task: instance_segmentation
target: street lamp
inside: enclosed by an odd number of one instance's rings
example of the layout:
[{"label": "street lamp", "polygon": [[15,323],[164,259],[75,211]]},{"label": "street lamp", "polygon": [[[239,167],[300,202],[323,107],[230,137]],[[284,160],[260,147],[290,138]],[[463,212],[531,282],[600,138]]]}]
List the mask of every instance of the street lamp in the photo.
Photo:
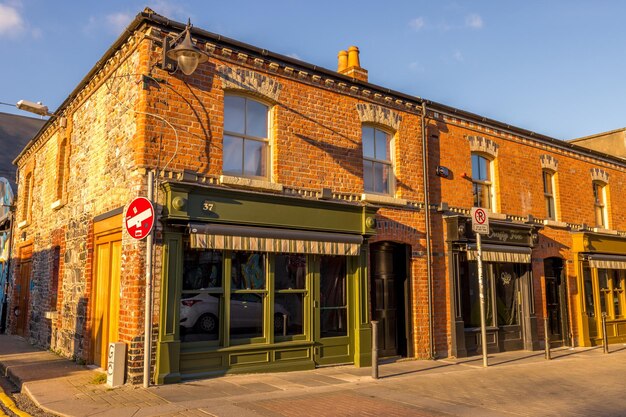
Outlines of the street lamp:
[{"label": "street lamp", "polygon": [[50,113],[48,107],[44,105],[40,102],[34,102],[26,100],[19,100],[16,105],[18,109],[32,113],[42,116],[56,117],[59,121],[59,125],[64,128],[66,127],[67,121],[65,117],[52,113]]},{"label": "street lamp", "polygon": [[[207,61],[208,59],[207,54],[202,51],[193,43],[190,32],[192,27],[189,20],[188,23],[184,31],[172,41],[168,42],[166,37],[163,43],[163,57],[162,68],[168,68],[172,66],[167,63],[168,59],[176,61],[178,66],[185,75],[190,75],[195,71],[199,64]],[[184,39],[180,43],[176,44],[184,35]]]}]

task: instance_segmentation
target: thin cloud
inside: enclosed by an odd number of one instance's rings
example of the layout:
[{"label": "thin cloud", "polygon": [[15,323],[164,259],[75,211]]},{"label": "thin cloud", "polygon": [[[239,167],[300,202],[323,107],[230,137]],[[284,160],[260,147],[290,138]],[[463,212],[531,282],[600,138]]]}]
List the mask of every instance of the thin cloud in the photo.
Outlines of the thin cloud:
[{"label": "thin cloud", "polygon": [[410,63],[409,64],[408,66],[410,70],[414,72],[420,72],[420,73],[425,71],[425,69],[423,65],[419,62],[415,61]]},{"label": "thin cloud", "polygon": [[161,0],[155,0],[147,2],[148,7],[152,9],[157,13],[172,19],[176,19],[182,21],[186,21],[188,17],[193,19],[194,15],[186,9],[175,1]]},{"label": "thin cloud", "polygon": [[106,24],[110,31],[117,34],[122,32],[128,25],[132,20],[133,16],[127,13],[118,12],[118,13],[109,14],[105,18]]},{"label": "thin cloud", "polygon": [[463,54],[459,50],[455,50],[453,54],[453,59],[458,62],[463,62],[464,60]]},{"label": "thin cloud", "polygon": [[474,13],[466,16],[465,21],[465,26],[474,29],[480,29],[482,28],[484,24],[483,20],[480,15]]},{"label": "thin cloud", "polygon": [[0,4],[0,37],[16,37],[23,33],[25,29],[25,23],[22,17],[17,8],[9,6],[4,4]]},{"label": "thin cloud", "polygon": [[410,19],[409,25],[413,30],[417,31],[422,29],[425,25],[425,19],[422,17],[418,17],[411,20]]}]

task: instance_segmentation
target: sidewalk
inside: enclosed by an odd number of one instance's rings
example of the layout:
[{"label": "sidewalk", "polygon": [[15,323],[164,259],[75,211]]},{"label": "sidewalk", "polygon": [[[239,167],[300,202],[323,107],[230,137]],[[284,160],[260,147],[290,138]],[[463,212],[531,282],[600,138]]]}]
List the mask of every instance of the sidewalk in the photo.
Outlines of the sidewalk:
[{"label": "sidewalk", "polygon": [[112,389],[103,384],[93,384],[97,372],[63,359],[50,352],[38,350],[16,336],[0,335],[0,369],[7,374],[44,410],[63,416],[114,416],[118,417],[177,416],[253,416],[360,415],[411,416],[472,415],[481,416],[526,415],[626,415],[623,376],[626,372],[626,348],[621,345],[613,346],[611,355],[604,355],[601,349],[560,349],[552,351],[554,360],[546,362],[542,352],[515,352],[490,355],[490,367],[484,370],[481,357],[432,361],[407,360],[380,365],[380,380],[371,380],[371,369],[346,366],[321,368],[311,371],[267,374],[235,375],[171,385],[150,387],[125,386]]}]

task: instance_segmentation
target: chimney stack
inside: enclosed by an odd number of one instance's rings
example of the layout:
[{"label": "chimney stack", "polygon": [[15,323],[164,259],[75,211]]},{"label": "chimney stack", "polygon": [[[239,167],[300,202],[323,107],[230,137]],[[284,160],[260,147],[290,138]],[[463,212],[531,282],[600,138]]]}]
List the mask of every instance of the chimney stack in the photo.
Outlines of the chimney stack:
[{"label": "chimney stack", "polygon": [[361,81],[368,82],[368,71],[364,69],[360,66],[359,51],[358,47],[354,46],[350,46],[347,52],[343,50],[338,53],[338,67],[337,72]]}]

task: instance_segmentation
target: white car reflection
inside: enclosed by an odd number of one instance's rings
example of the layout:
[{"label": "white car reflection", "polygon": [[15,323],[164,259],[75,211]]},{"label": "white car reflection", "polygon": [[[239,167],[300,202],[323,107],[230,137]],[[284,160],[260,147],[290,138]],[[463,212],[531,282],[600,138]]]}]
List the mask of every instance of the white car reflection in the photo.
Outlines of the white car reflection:
[{"label": "white car reflection", "polygon": [[[202,293],[181,300],[180,319],[180,325],[185,328],[207,333],[216,333],[219,328],[219,311],[220,295]],[[231,310],[231,328],[255,328],[260,325],[263,315],[263,301],[262,296],[255,294],[232,294],[230,306]],[[279,304],[274,304],[274,332],[279,333],[283,332],[285,321],[284,317],[288,315],[288,311]]]}]

